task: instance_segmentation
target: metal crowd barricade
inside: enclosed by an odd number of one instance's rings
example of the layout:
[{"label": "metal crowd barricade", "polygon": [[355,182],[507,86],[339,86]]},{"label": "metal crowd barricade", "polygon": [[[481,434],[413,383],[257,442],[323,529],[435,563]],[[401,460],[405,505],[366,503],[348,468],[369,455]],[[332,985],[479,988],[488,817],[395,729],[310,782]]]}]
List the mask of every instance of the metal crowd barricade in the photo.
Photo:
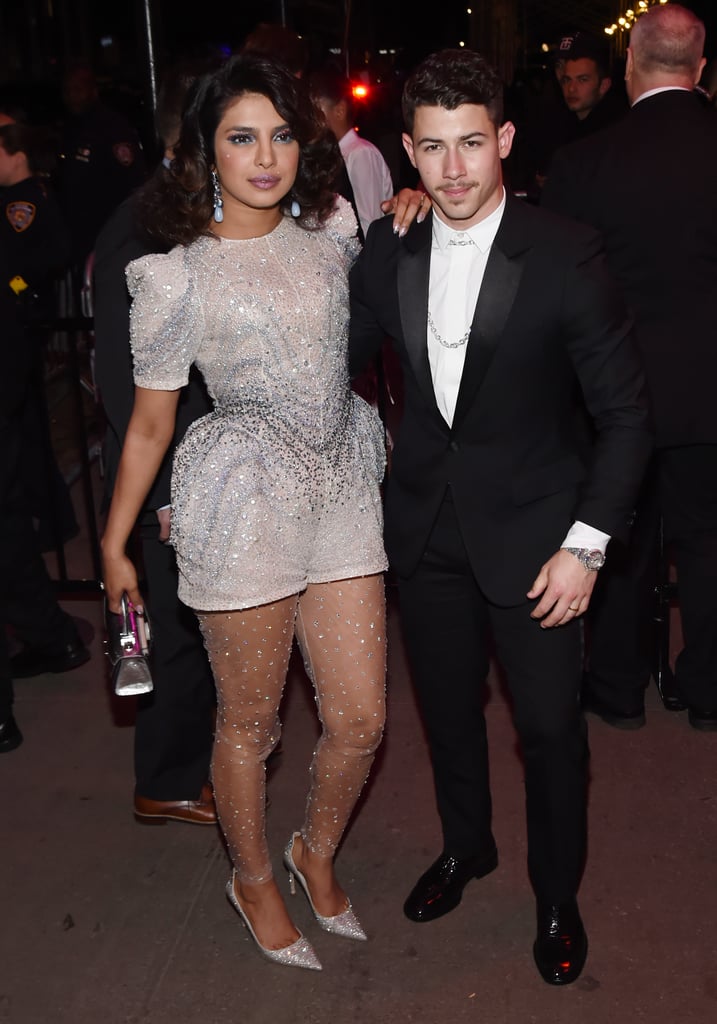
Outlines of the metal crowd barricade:
[{"label": "metal crowd barricade", "polygon": [[[92,471],[92,461],[101,457],[100,438],[91,439],[88,429],[84,397],[87,393],[97,405],[98,422],[101,415],[94,382],[94,355],[92,341],[94,322],[92,314],[90,286],[92,266],[91,259],[87,265],[81,289],[76,292],[70,275],[59,285],[56,316],[42,320],[36,327],[48,336],[44,347],[43,374],[45,410],[50,421],[47,393],[49,385],[64,375],[68,388],[70,436],[78,462],[72,480],[66,482],[70,485],[79,479],[82,491],[82,520],[87,537],[90,572],[88,577],[70,577],[64,545],[55,507],[48,509],[52,524],[53,548],[58,568],[57,589],[63,593],[101,593],[101,563],[98,525]],[[51,449],[47,453],[47,464],[55,457]],[[52,445],[49,433],[45,443]]]}]

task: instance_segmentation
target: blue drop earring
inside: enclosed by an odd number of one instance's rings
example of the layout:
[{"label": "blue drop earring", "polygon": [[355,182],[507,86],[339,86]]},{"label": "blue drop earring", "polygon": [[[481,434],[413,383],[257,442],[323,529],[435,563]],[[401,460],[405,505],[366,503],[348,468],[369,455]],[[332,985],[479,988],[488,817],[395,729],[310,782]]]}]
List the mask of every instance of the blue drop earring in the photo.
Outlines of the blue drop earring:
[{"label": "blue drop earring", "polygon": [[223,208],[223,202],[220,183],[216,171],[212,170],[211,174],[212,178],[213,196],[214,209],[213,210],[213,218],[216,223],[220,223],[224,220]]},{"label": "blue drop earring", "polygon": [[297,218],[301,215],[301,208],[299,202],[295,199],[293,199],[291,204],[290,211],[292,217]]}]

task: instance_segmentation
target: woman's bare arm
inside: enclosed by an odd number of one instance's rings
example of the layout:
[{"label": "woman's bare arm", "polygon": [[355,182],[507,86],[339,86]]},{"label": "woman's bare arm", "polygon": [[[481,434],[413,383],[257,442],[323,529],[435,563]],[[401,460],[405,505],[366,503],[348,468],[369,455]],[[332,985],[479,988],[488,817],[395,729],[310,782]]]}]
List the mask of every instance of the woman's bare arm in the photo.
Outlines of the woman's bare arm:
[{"label": "woman's bare arm", "polygon": [[173,437],[177,407],[180,391],[159,391],[136,387],[134,406],[124,442],[119,468],[102,543],[104,585],[110,610],[117,613],[122,594],[125,590],[133,604],[141,605],[136,570],[125,553],[126,544]]}]

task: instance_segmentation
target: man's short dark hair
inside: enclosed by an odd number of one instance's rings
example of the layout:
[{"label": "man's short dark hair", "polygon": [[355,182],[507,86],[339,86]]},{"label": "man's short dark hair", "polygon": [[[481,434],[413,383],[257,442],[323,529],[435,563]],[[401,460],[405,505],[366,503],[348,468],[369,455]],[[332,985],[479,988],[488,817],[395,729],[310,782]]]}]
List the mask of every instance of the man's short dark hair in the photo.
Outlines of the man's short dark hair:
[{"label": "man's short dark hair", "polygon": [[582,31],[577,31],[562,37],[556,53],[556,60],[561,62],[584,59],[591,59],[595,64],[600,80],[611,76],[610,59],[608,46],[594,36]]},{"label": "man's short dark hair", "polygon": [[327,100],[333,107],[343,101],[351,109],[353,100],[351,88],[351,83],[347,77],[336,69],[329,67],[324,67],[311,72],[308,79],[311,95],[317,100]]},{"label": "man's short dark hair", "polygon": [[452,111],[465,104],[484,106],[492,123],[498,128],[502,123],[504,84],[495,70],[480,53],[466,49],[445,49],[429,56],[411,74],[404,87],[402,102],[402,111],[406,130],[412,134],[416,108],[422,106],[439,106]]},{"label": "man's short dark hair", "polygon": [[38,176],[49,176],[56,168],[56,159],[57,141],[51,131],[44,127],[18,122],[0,125],[0,145],[10,156],[19,152],[25,155],[31,174]]}]

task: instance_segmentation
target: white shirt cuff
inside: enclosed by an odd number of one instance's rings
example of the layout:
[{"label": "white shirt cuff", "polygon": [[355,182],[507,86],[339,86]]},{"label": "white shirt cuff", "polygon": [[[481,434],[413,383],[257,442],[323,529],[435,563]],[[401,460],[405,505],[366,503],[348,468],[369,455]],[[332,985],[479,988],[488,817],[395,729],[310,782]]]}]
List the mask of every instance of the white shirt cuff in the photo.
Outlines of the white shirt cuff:
[{"label": "white shirt cuff", "polygon": [[608,543],[610,539],[610,535],[604,533],[580,521],[575,521],[561,545],[562,548],[567,547],[584,548],[590,550],[598,550],[605,554]]}]

